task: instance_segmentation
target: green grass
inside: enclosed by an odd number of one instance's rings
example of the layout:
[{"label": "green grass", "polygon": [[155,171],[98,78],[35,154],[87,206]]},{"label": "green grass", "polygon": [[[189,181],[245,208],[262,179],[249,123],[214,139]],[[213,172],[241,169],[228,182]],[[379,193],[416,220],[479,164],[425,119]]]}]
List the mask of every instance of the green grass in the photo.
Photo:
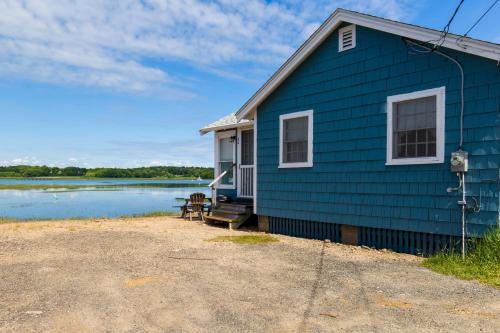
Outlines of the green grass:
[{"label": "green grass", "polygon": [[500,226],[487,233],[483,239],[472,239],[467,246],[472,249],[463,261],[460,254],[453,251],[443,252],[436,255],[425,260],[422,265],[434,271],[448,275],[452,275],[465,280],[476,280],[500,288]]},{"label": "green grass", "polygon": [[0,216],[0,224],[5,223],[31,222],[40,222],[61,221],[84,221],[82,220],[88,221],[100,219],[106,219],[110,220],[113,218],[101,217],[79,217],[57,218],[30,218],[20,219],[16,218],[4,217]]},{"label": "green grass", "polygon": [[18,220],[6,217],[4,217],[0,216],[0,224],[7,223],[18,222]]},{"label": "green grass", "polygon": [[20,219],[5,217],[0,216],[0,224],[5,223],[30,222],[53,221],[77,221],[81,220],[84,221],[99,220],[104,219],[112,221],[113,220],[129,218],[154,217],[169,216],[178,216],[181,212],[161,211],[154,211],[141,214],[127,215],[123,215],[116,218],[104,217],[79,217],[57,218],[36,218]]},{"label": "green grass", "polygon": [[179,216],[180,214],[180,212],[165,211],[154,211],[150,212],[147,212],[142,214],[124,215],[120,216],[120,218],[130,218],[149,217],[153,217],[172,216]]},{"label": "green grass", "polygon": [[230,242],[238,244],[261,244],[275,242],[280,241],[276,238],[268,235],[243,235],[241,236],[220,236],[207,240],[213,242]]},{"label": "green grass", "polygon": [[[173,184],[151,183],[133,183],[129,184],[123,184],[101,185],[88,185],[84,184],[80,185],[73,185],[51,184],[0,184],[0,190],[47,190],[52,189],[75,190],[79,189],[82,190],[92,190],[96,191],[101,190],[119,190],[125,188],[173,188],[196,187],[202,187],[205,185],[200,185],[197,183]],[[63,191],[54,191],[54,193],[61,192]]]}]

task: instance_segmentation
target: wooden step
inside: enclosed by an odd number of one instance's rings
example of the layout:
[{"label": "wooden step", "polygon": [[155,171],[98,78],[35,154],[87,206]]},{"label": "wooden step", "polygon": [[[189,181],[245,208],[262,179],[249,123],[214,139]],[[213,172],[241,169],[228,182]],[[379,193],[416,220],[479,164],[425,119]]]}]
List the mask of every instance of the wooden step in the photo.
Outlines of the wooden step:
[{"label": "wooden step", "polygon": [[210,215],[212,216],[205,216],[205,219],[208,220],[223,222],[232,223],[236,223],[240,221],[240,219],[239,218],[233,219],[220,216]]},{"label": "wooden step", "polygon": [[248,213],[248,210],[243,211],[227,209],[228,208],[217,208],[213,209],[213,211],[214,215],[215,213],[228,214],[243,215]]},{"label": "wooden step", "polygon": [[211,216],[215,216],[223,218],[232,219],[240,219],[245,218],[246,215],[249,215],[244,213],[237,214],[239,213],[227,212],[213,211]]},{"label": "wooden step", "polygon": [[229,223],[230,229],[237,229],[247,220],[253,215],[253,211],[252,206],[248,207],[244,205],[238,205],[246,208],[244,210],[239,207],[235,207],[237,205],[233,205],[225,204],[224,207],[218,207],[213,210],[212,215],[204,217],[207,221],[218,222],[224,222]]},{"label": "wooden step", "polygon": [[235,204],[225,203],[220,203],[216,208],[215,206],[214,211],[218,209],[230,211],[234,212],[238,212],[245,213],[249,210],[251,210],[254,208],[250,205]]}]

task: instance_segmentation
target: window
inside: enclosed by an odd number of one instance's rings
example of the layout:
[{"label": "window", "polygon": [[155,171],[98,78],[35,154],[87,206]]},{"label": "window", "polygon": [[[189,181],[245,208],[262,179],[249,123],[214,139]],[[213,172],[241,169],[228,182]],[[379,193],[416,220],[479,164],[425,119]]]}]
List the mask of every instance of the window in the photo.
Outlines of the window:
[{"label": "window", "polygon": [[444,131],[445,109],[445,87],[387,97],[387,164],[391,165],[406,164],[415,164],[440,163],[444,162]]},{"label": "window", "polygon": [[312,149],[313,145],[313,110],[305,111],[282,115],[280,117],[280,136],[279,147],[280,151],[279,166],[281,168],[294,167],[312,167],[313,163]]},{"label": "window", "polygon": [[343,28],[339,29],[339,52],[354,48],[356,45],[356,26],[354,25],[350,25]]},{"label": "window", "polygon": [[225,171],[228,171],[225,176],[223,176],[219,182],[219,188],[225,188],[234,189],[234,169],[233,165],[235,162],[235,135],[234,131],[225,132],[217,133],[216,138],[216,174],[217,176],[221,174]]}]

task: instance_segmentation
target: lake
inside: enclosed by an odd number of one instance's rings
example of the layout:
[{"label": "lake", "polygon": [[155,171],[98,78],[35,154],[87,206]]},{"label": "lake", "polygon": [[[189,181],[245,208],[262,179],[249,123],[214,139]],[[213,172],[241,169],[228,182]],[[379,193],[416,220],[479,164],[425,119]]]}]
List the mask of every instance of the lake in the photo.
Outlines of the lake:
[{"label": "lake", "polygon": [[178,207],[181,203],[174,198],[187,198],[192,192],[203,192],[210,198],[211,192],[207,186],[210,181],[204,180],[195,180],[107,179],[0,179],[0,186],[7,186],[19,188],[34,186],[40,188],[34,189],[0,189],[0,217],[20,219],[46,219],[102,217],[118,217],[124,215],[137,215],[155,211],[179,211]]}]

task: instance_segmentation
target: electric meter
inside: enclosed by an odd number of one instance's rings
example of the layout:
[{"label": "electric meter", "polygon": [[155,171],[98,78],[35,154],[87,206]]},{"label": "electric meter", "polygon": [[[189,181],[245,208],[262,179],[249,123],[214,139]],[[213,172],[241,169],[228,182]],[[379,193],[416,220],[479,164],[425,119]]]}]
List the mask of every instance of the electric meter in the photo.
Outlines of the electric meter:
[{"label": "electric meter", "polygon": [[451,161],[450,159],[451,167],[451,171],[454,172],[467,172],[468,170],[468,153],[464,151],[458,150],[460,151],[453,152],[451,155]]}]

